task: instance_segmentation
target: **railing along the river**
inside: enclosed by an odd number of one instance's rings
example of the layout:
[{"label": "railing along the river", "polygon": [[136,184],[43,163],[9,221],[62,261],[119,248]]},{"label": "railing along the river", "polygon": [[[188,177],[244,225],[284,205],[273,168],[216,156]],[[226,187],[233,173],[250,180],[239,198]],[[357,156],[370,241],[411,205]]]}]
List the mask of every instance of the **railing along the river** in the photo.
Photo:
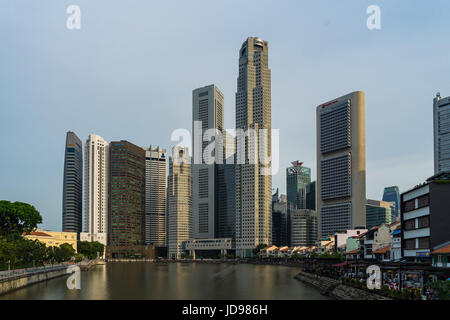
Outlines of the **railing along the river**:
[{"label": "railing along the river", "polygon": [[38,267],[27,268],[10,270],[0,271],[0,282],[17,279],[20,278],[29,276],[35,274],[43,273],[47,272],[60,270],[65,269],[68,267],[69,263],[63,263],[65,264],[53,265],[46,265]]}]

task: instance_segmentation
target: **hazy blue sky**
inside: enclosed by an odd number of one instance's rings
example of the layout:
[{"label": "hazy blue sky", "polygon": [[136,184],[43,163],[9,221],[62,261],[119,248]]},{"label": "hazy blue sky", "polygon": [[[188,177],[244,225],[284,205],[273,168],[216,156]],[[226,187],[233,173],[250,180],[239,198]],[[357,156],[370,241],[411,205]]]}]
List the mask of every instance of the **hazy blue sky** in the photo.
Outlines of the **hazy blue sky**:
[{"label": "hazy blue sky", "polygon": [[[450,95],[450,38],[449,1],[362,1],[228,1],[206,0],[198,1],[98,0],[42,1],[0,0],[0,198],[31,203],[42,213],[45,228],[60,230],[61,224],[64,147],[66,130],[73,130],[84,143],[89,133],[99,134],[108,141],[124,139],[142,146],[159,145],[170,150],[174,143],[169,140],[175,128],[191,128],[192,89],[214,83],[224,92],[226,128],[234,128],[236,82],[238,73],[238,50],[247,36],[257,36],[269,41],[269,65],[272,71],[272,127],[280,129],[280,173],[273,178],[273,186],[285,191],[285,169],[292,160],[302,160],[316,176],[315,108],[318,104],[356,90],[363,90],[366,94],[367,198],[381,199],[384,186],[398,185],[404,192],[433,174],[432,100],[438,90],[445,96]],[[371,3],[381,6],[381,30],[371,31],[366,28],[366,9]],[[81,30],[68,30],[66,9],[71,3],[81,7]]]}]

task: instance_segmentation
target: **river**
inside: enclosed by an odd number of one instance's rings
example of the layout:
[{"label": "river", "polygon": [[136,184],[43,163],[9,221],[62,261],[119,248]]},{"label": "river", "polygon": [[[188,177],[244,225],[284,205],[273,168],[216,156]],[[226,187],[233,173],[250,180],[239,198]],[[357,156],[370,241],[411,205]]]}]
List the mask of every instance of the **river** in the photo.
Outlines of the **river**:
[{"label": "river", "polygon": [[106,265],[93,267],[90,271],[81,271],[81,290],[69,290],[66,285],[66,276],[35,284],[0,296],[0,299],[71,300],[98,299],[102,300],[115,299],[188,299],[201,300],[210,299],[217,300],[246,299],[265,300],[272,299],[305,300],[313,299],[318,300],[328,299],[313,288],[307,286],[293,278],[300,269],[292,267],[268,265],[236,264],[177,263],[128,262],[110,262]]}]

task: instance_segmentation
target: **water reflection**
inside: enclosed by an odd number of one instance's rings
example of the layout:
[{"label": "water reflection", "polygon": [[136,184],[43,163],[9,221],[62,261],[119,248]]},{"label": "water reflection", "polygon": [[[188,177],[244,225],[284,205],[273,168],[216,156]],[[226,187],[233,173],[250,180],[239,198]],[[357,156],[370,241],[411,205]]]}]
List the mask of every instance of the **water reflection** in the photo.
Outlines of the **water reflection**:
[{"label": "water reflection", "polygon": [[293,278],[299,269],[281,266],[216,264],[166,263],[134,262],[132,263],[108,263],[107,265],[95,267],[89,271],[81,273],[81,290],[69,290],[66,286],[66,276],[40,283],[0,296],[0,299],[65,299],[69,300],[86,299],[216,299],[222,300],[235,299],[253,299],[257,300],[274,299],[291,299],[295,300],[312,299],[327,299],[314,289],[306,286]]}]

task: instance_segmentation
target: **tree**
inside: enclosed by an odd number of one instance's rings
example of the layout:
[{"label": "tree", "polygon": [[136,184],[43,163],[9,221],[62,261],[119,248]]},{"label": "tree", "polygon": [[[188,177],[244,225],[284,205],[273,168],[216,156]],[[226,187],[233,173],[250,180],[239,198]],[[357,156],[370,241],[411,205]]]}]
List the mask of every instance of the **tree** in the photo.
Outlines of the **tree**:
[{"label": "tree", "polygon": [[23,233],[29,233],[36,228],[38,224],[42,223],[42,218],[39,212],[31,205],[26,203],[18,202],[13,203],[9,201],[3,200],[0,203],[0,235],[4,236],[8,240],[20,238]]},{"label": "tree", "polygon": [[51,246],[50,246],[46,248],[46,261],[52,263],[50,264],[54,264],[56,261],[56,251],[57,247]]},{"label": "tree", "polygon": [[7,268],[8,262],[14,264],[16,259],[16,249],[14,243],[10,242],[7,241],[5,237],[0,236],[0,270],[5,269]]},{"label": "tree", "polygon": [[44,243],[39,242],[38,240],[32,240],[21,238],[15,241],[16,255],[17,259],[22,266],[31,266],[35,264],[41,265],[44,260],[46,251],[46,247]]},{"label": "tree", "polygon": [[56,258],[58,262],[61,262],[68,261],[74,256],[75,252],[74,248],[70,244],[66,243],[63,243],[57,248],[56,253]]},{"label": "tree", "polygon": [[253,251],[254,255],[258,255],[261,250],[267,247],[267,245],[265,244],[259,244]]},{"label": "tree", "polygon": [[75,257],[75,262],[77,263],[83,261],[85,258],[83,254],[77,253],[73,256]]},{"label": "tree", "polygon": [[84,241],[78,241],[77,243],[77,247],[78,253],[80,253],[89,258],[89,259],[93,259],[97,258],[97,254],[99,251],[100,255],[102,255],[104,250],[104,245],[96,241],[92,242]]}]

